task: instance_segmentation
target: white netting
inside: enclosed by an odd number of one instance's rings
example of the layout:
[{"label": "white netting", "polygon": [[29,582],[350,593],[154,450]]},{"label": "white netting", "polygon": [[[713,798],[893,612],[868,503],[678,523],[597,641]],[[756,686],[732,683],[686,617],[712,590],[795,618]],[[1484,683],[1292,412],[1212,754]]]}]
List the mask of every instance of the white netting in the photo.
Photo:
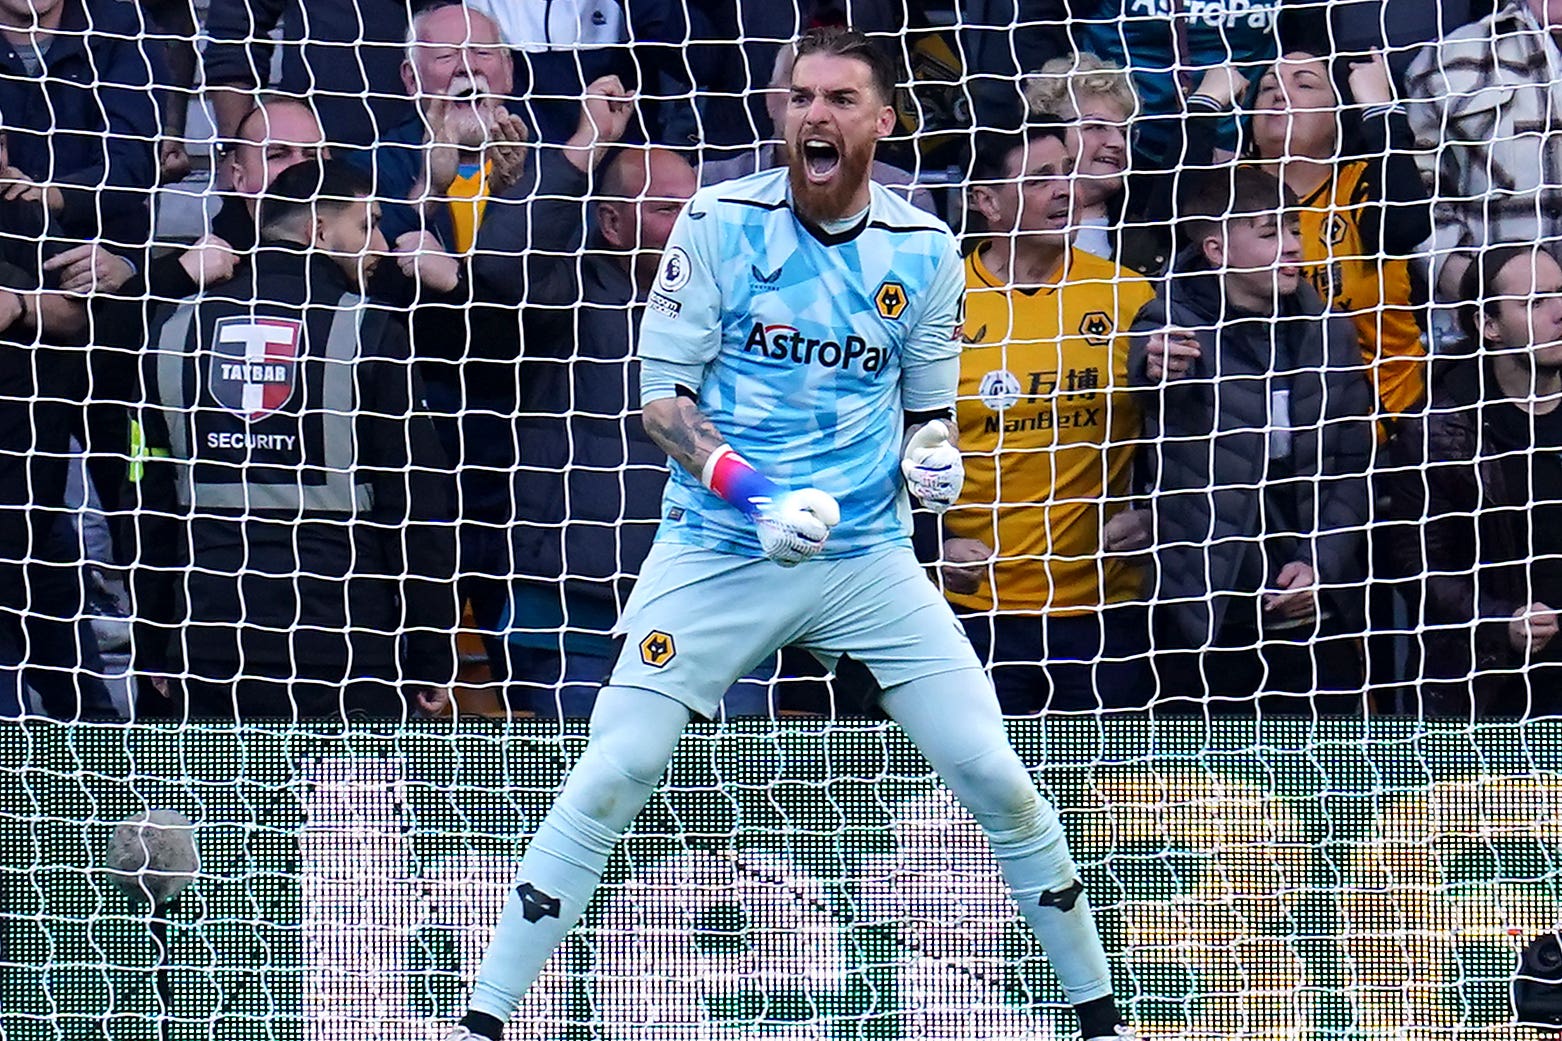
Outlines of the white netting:
[{"label": "white netting", "polygon": [[[1557,926],[1559,649],[1555,606],[1562,597],[1562,272],[1550,258],[1562,205],[1562,16],[1548,3],[1259,2],[723,3],[701,0],[407,4],[399,0],[2,0],[0,11],[0,572],[0,1038],[428,1038],[458,1014],[523,849],[579,752],[595,689],[620,649],[612,634],[660,519],[667,455],[642,429],[634,343],[644,311],[682,306],[651,288],[674,222],[694,190],[786,163],[792,75],[791,42],[810,26],[848,19],[895,58],[899,83],[872,176],[959,235],[966,266],[958,418],[967,476],[964,497],[940,522],[920,514],[917,543],[993,677],[1023,759],[1061,809],[1103,930],[1120,1005],[1154,1038],[1519,1037],[1508,988],[1524,944]],[[892,725],[872,721],[872,669],[785,650],[732,686],[721,723],[694,727],[590,909],[528,996],[512,1038],[1068,1038],[1075,1022],[974,826]],[[876,343],[761,317],[793,287],[784,262],[755,241],[721,260],[755,314],[732,318],[728,346],[785,366],[888,365]],[[119,825],[151,810],[191,825],[200,867],[175,906],[134,904]],[[923,302],[893,269],[860,287],[819,278],[817,293],[862,297],[889,328]],[[653,670],[692,652],[673,618],[626,649]],[[827,447],[835,411],[816,401],[799,435]],[[764,469],[767,430],[730,439]]]}]

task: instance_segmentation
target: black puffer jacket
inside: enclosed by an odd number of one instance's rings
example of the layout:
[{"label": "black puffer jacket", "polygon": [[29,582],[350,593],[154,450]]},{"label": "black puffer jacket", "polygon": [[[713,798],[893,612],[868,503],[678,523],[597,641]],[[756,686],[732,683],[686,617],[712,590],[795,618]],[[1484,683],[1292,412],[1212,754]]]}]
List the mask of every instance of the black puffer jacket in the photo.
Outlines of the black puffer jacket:
[{"label": "black puffer jacket", "polygon": [[[1147,446],[1141,457],[1151,471],[1158,566],[1154,594],[1177,633],[1193,647],[1213,639],[1224,622],[1245,558],[1259,539],[1281,551],[1271,555],[1268,580],[1289,560],[1310,562],[1325,590],[1326,604],[1336,619],[1353,628],[1361,622],[1359,549],[1369,515],[1368,467],[1376,440],[1371,420],[1372,398],[1350,319],[1327,315],[1315,291],[1304,282],[1273,318],[1234,314],[1224,304],[1220,278],[1197,259],[1181,259],[1176,273],[1139,315],[1132,328],[1130,378],[1143,392]],[[1261,532],[1262,506],[1269,469],[1266,433],[1270,417],[1270,380],[1277,351],[1293,360],[1290,388],[1293,479],[1284,484],[1288,516],[1298,519],[1298,532]],[[1145,370],[1148,334],[1171,326],[1195,330],[1203,352],[1183,379],[1151,389]]]}]

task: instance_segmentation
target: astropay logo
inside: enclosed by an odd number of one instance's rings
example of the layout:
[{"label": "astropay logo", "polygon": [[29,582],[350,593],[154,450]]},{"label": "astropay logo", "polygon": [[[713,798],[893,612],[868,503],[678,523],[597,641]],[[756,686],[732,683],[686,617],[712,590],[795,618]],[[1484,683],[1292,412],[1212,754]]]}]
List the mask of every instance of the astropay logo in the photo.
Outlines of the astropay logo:
[{"label": "astropay logo", "polygon": [[858,363],[864,373],[877,372],[883,365],[887,351],[883,348],[869,345],[864,338],[851,333],[843,339],[806,337],[793,326],[777,324],[767,326],[755,320],[744,346],[744,353],[757,353],[768,359],[849,371]]}]

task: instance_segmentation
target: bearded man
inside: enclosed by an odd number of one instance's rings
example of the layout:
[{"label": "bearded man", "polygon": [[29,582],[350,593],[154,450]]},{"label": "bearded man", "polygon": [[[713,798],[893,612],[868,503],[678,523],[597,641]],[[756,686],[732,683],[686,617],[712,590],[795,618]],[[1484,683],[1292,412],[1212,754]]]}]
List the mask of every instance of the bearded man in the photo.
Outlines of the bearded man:
[{"label": "bearded man", "polygon": [[[615,628],[624,646],[595,703],[588,745],[527,849],[463,1017],[449,1041],[497,1041],[545,962],[585,911],[615,846],[661,780],[683,730],[695,715],[712,719],[732,682],[783,646],[796,646],[832,668],[848,655],[871,672],[882,690],[878,706],[901,726],[986,831],[1017,905],[1048,955],[1087,1041],[1133,1038],[1115,1006],[1107,960],[1056,810],[1043,799],[1008,741],[995,693],[951,609],[919,565],[910,544],[911,495],[940,513],[958,498],[964,474],[952,417],[958,386],[963,265],[950,229],[869,179],[875,146],[894,127],[895,66],[859,32],[823,28],[804,35],[797,46],[784,122],[790,166],[699,190],[673,224],[639,332],[640,392],[645,432],[672,460],[657,537]],[[679,1010],[657,1010],[650,1031],[668,1028]]]},{"label": "bearded man", "polygon": [[[374,165],[377,195],[384,201],[383,232],[399,250],[437,246],[458,254],[471,248],[489,198],[502,195],[525,178],[527,129],[520,117],[507,111],[502,102],[513,90],[513,59],[496,23],[485,14],[458,2],[427,8],[412,18],[401,75],[404,88],[416,104],[416,114],[389,132],[366,160]],[[405,236],[425,231],[436,241],[410,240]],[[396,206],[390,200],[407,200]]]}]

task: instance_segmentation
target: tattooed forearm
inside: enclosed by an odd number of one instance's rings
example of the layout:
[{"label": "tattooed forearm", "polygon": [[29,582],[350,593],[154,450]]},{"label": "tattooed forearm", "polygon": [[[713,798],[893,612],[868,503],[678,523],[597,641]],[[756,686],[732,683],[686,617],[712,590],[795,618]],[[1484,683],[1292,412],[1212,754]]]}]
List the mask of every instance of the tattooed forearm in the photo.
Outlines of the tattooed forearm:
[{"label": "tattooed forearm", "polygon": [[708,418],[702,414],[693,400],[680,396],[647,402],[643,409],[643,423],[649,437],[674,460],[696,477],[700,476],[710,455],[724,444],[725,440]]}]

